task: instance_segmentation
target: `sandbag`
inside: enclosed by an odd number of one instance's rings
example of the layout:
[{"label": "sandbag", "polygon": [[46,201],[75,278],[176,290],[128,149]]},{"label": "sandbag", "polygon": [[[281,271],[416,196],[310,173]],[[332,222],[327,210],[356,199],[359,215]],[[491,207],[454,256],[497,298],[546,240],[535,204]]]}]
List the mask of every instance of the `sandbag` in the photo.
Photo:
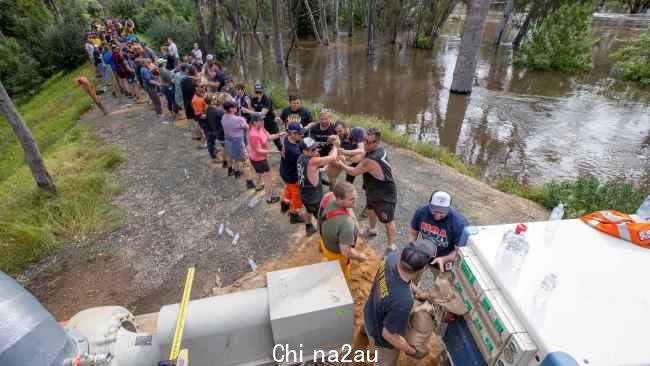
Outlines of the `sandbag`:
[{"label": "sandbag", "polygon": [[426,301],[415,300],[409,317],[408,330],[407,328],[406,339],[408,343],[425,352],[430,351],[427,349],[428,341],[434,329],[433,313],[434,309],[432,305]]},{"label": "sandbag", "polygon": [[432,304],[440,306],[445,310],[457,315],[462,315],[467,312],[467,308],[460,295],[455,289],[451,280],[451,273],[447,272],[440,272],[436,277],[433,288],[429,290],[425,290],[418,294],[418,298],[425,299]]}]

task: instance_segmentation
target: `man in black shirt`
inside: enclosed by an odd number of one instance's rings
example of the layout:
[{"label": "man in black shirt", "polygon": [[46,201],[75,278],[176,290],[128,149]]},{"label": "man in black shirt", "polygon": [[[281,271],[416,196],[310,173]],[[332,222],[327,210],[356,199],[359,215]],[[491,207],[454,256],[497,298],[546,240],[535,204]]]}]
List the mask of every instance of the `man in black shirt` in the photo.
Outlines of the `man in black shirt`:
[{"label": "man in black shirt", "polygon": [[[310,123],[307,127],[307,136],[322,144],[327,144],[329,136],[337,135],[334,124],[331,121],[331,117],[330,113],[328,109],[323,108],[319,114],[319,122],[314,122]],[[321,149],[321,156],[326,156],[331,148],[331,146],[323,146]]]},{"label": "man in black shirt", "polygon": [[376,365],[395,366],[400,351],[413,358],[421,359],[426,356],[425,350],[420,350],[409,344],[405,338],[411,309],[413,305],[413,289],[417,288],[414,284],[433,258],[432,254],[435,249],[430,241],[424,239],[409,243],[400,253],[396,250],[389,253],[380,264],[374,280],[372,289],[364,308],[364,329],[369,338],[372,347],[376,352]]},{"label": "man in black shirt", "polygon": [[[265,95],[263,85],[259,81],[255,83],[254,89],[255,95],[251,101],[251,109],[242,107],[241,110],[243,113],[247,113],[251,115],[260,115],[264,117],[264,126],[269,134],[276,134],[280,131],[275,121],[275,115],[273,109],[273,104],[271,99]],[[273,141],[278,151],[282,151],[281,141],[277,139]]]},{"label": "man in black shirt", "polygon": [[356,176],[362,174],[367,201],[366,207],[368,212],[369,226],[365,233],[368,236],[376,236],[377,234],[375,227],[378,220],[384,224],[388,241],[386,251],[390,251],[396,249],[395,245],[396,229],[394,221],[394,214],[397,197],[395,182],[392,175],[392,168],[389,161],[387,153],[381,145],[381,134],[379,130],[375,128],[371,128],[367,131],[364,143],[366,152],[365,158],[355,167],[344,164],[338,161],[333,164],[346,171],[347,175]]},{"label": "man in black shirt", "polygon": [[301,106],[301,101],[299,97],[295,95],[289,95],[289,107],[284,108],[279,116],[275,120],[278,125],[282,124],[286,127],[291,123],[300,123],[304,128],[313,121],[311,113],[305,108]]}]

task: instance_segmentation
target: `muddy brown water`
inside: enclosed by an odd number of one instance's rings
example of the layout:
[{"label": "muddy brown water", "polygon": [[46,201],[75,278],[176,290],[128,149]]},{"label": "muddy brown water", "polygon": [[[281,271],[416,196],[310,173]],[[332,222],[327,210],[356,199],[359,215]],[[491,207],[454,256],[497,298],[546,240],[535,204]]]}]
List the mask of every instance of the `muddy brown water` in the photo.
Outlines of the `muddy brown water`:
[{"label": "muddy brown water", "polygon": [[[491,47],[484,47],[480,54],[473,91],[469,98],[449,93],[462,27],[461,19],[455,19],[449,23],[433,50],[417,50],[382,43],[377,56],[367,58],[365,40],[360,37],[341,37],[327,47],[318,47],[316,43],[303,42],[292,55],[288,79],[271,63],[272,55],[252,50],[247,65],[248,77],[283,82],[287,88],[295,88],[303,98],[324,104],[343,113],[375,115],[389,120],[397,130],[410,135],[412,139],[443,145],[467,162],[478,167],[484,179],[489,181],[502,176],[511,176],[525,183],[538,183],[590,174],[606,179],[623,178],[646,187],[650,186],[650,89],[644,90],[630,83],[616,81],[612,76],[613,61],[608,55],[626,40],[636,37],[644,28],[637,23],[630,25],[623,19],[597,17],[594,22],[594,33],[598,39],[593,51],[594,69],[587,75],[574,77],[552,72],[529,72],[512,64],[512,50],[503,46],[496,54]],[[493,14],[486,25],[483,39],[487,42],[493,39],[498,20]]]}]

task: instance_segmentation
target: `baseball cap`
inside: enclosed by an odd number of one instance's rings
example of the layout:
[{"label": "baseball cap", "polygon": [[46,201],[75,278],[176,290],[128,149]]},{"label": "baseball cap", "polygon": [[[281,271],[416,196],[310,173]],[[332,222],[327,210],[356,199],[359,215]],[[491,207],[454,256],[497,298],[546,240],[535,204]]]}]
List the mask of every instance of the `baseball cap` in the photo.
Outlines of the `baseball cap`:
[{"label": "baseball cap", "polygon": [[287,131],[290,132],[296,133],[300,133],[304,134],[305,133],[305,129],[303,128],[301,124],[294,122],[292,123],[290,123],[287,127]]},{"label": "baseball cap", "polygon": [[315,140],[310,137],[305,137],[307,138],[303,138],[300,143],[300,146],[302,150],[306,149],[310,149],[310,150],[318,148],[320,146]]},{"label": "baseball cap", "polygon": [[402,251],[400,260],[412,271],[419,271],[429,264],[435,258],[436,248],[432,242],[424,239],[420,239],[409,243]]},{"label": "baseball cap", "polygon": [[429,205],[429,209],[432,214],[435,212],[445,213],[445,214],[449,212],[449,209],[451,205],[451,197],[449,193],[442,191],[435,191],[431,196]]},{"label": "baseball cap", "polygon": [[210,61],[214,59],[214,56],[212,54],[208,54],[206,57],[207,60]]},{"label": "baseball cap", "polygon": [[264,89],[262,83],[258,81],[259,82],[255,82],[254,87],[254,91],[257,92],[262,92]]},{"label": "baseball cap", "polygon": [[365,131],[363,128],[359,127],[354,127],[350,130],[350,134],[353,140],[358,143],[363,141],[365,137]]},{"label": "baseball cap", "polygon": [[260,115],[254,115],[251,117],[251,121],[254,122],[260,121],[264,121],[264,117]]}]

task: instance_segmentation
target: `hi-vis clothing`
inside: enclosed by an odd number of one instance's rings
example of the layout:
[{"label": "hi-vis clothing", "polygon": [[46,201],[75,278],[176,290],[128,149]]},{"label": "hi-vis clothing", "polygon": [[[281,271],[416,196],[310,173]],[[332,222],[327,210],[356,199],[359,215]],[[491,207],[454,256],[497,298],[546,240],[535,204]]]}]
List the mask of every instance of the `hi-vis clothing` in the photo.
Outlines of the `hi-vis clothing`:
[{"label": "hi-vis clothing", "polygon": [[650,223],[646,223],[638,222],[628,215],[614,210],[605,210],[596,212],[580,217],[582,221],[598,230],[613,236],[629,241],[642,247],[650,249]]},{"label": "hi-vis clothing", "polygon": [[[334,194],[330,192],[325,196],[320,204],[319,215],[319,229],[321,232],[320,247],[324,258],[328,261],[338,261],[345,278],[348,282],[350,270],[350,259],[341,253],[337,253],[334,251],[328,249],[323,240],[322,225],[327,221],[337,216],[350,216],[349,210],[333,208],[328,211],[327,210],[328,205],[335,199]],[[355,241],[356,243],[356,236]]]}]

